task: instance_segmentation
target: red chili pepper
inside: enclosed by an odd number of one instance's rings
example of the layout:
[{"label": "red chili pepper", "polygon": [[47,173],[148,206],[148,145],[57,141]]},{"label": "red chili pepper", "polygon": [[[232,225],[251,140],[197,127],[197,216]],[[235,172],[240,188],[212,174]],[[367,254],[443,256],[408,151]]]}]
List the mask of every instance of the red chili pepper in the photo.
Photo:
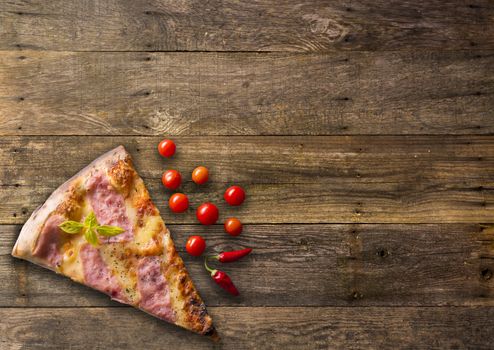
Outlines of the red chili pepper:
[{"label": "red chili pepper", "polygon": [[246,248],[246,249],[231,251],[226,252],[222,252],[217,255],[211,256],[211,258],[216,259],[221,262],[224,263],[232,262],[236,261],[245,256],[251,253],[252,249],[250,248]]},{"label": "red chili pepper", "polygon": [[222,288],[231,294],[235,296],[236,296],[240,295],[237,289],[233,283],[230,278],[225,272],[218,270],[209,268],[205,260],[204,264],[207,271],[210,272],[211,276],[216,283]]}]

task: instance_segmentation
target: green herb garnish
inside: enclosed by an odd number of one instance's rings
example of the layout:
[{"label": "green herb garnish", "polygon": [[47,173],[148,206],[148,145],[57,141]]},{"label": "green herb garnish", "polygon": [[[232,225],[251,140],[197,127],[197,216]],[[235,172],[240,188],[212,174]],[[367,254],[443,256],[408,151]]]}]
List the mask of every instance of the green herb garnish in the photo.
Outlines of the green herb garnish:
[{"label": "green herb garnish", "polygon": [[115,236],[124,232],[125,230],[117,226],[99,225],[95,216],[94,212],[90,212],[86,217],[83,223],[75,221],[68,220],[59,225],[59,228],[66,233],[71,234],[76,234],[82,231],[84,232],[84,236],[87,241],[94,246],[98,246],[98,234],[102,236],[110,237]]}]

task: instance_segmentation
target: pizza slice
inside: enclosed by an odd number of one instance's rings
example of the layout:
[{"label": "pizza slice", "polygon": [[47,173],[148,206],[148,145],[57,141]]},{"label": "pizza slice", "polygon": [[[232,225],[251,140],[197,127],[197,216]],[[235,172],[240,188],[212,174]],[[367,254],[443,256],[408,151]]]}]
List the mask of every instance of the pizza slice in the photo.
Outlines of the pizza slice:
[{"label": "pizza slice", "polygon": [[142,180],[134,169],[130,156],[123,146],[119,146],[98,158],[54,191],[44,204],[35,210],[23,227],[11,255],[35,263],[109,295],[114,300],[131,305],[161,319],[201,334],[218,338],[205,306],[176,250],[170,235]]}]

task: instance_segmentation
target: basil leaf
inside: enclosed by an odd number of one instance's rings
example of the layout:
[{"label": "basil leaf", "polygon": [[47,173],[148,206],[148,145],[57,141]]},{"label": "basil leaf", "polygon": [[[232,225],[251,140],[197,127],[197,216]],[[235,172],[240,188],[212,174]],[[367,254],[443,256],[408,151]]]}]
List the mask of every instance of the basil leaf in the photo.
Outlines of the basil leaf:
[{"label": "basil leaf", "polygon": [[103,236],[115,236],[124,232],[125,230],[117,226],[102,225],[97,227],[96,228],[97,233]]},{"label": "basil leaf", "polygon": [[98,239],[96,234],[94,231],[94,229],[86,229],[85,233],[84,237],[85,236],[86,241],[87,241],[94,246],[97,246],[98,244]]},{"label": "basil leaf", "polygon": [[91,211],[86,217],[84,222],[84,226],[87,228],[91,228],[97,226],[98,224],[96,217],[93,211]]},{"label": "basil leaf", "polygon": [[66,233],[72,234],[76,234],[79,233],[84,226],[82,223],[75,221],[68,220],[59,225],[59,228]]}]

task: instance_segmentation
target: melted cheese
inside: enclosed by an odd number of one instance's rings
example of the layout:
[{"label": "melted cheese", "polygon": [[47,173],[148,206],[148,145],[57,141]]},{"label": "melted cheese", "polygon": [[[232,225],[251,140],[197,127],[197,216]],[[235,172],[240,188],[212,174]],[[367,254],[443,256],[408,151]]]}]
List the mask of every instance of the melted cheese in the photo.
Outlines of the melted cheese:
[{"label": "melted cheese", "polygon": [[119,243],[115,243],[111,244],[103,245],[100,248],[100,252],[104,262],[117,279],[122,289],[123,294],[128,298],[130,304],[136,304],[139,300],[139,294],[137,290],[137,275],[136,271],[137,265],[137,260],[134,254],[127,248],[125,244]]},{"label": "melted cheese", "polygon": [[147,245],[152,242],[153,237],[156,237],[159,233],[163,231],[164,226],[162,220],[159,216],[151,216],[143,218],[143,223],[142,227],[135,229],[135,233],[134,242],[138,245],[143,245],[143,246]]},{"label": "melted cheese", "polygon": [[[84,283],[84,276],[82,264],[80,260],[79,255],[80,248],[83,244],[87,243],[83,235],[84,234],[64,234],[64,240],[65,242],[62,246],[62,252],[63,256],[61,265],[58,270],[58,272],[63,274],[80,283]],[[83,218],[92,210],[84,201],[81,205],[81,212]]]},{"label": "melted cheese", "polygon": [[84,282],[84,275],[81,262],[79,258],[80,247],[87,242],[82,235],[77,235],[72,239],[65,243],[63,247],[63,256],[62,263],[59,269],[60,273],[64,274],[76,281],[82,283]]}]

